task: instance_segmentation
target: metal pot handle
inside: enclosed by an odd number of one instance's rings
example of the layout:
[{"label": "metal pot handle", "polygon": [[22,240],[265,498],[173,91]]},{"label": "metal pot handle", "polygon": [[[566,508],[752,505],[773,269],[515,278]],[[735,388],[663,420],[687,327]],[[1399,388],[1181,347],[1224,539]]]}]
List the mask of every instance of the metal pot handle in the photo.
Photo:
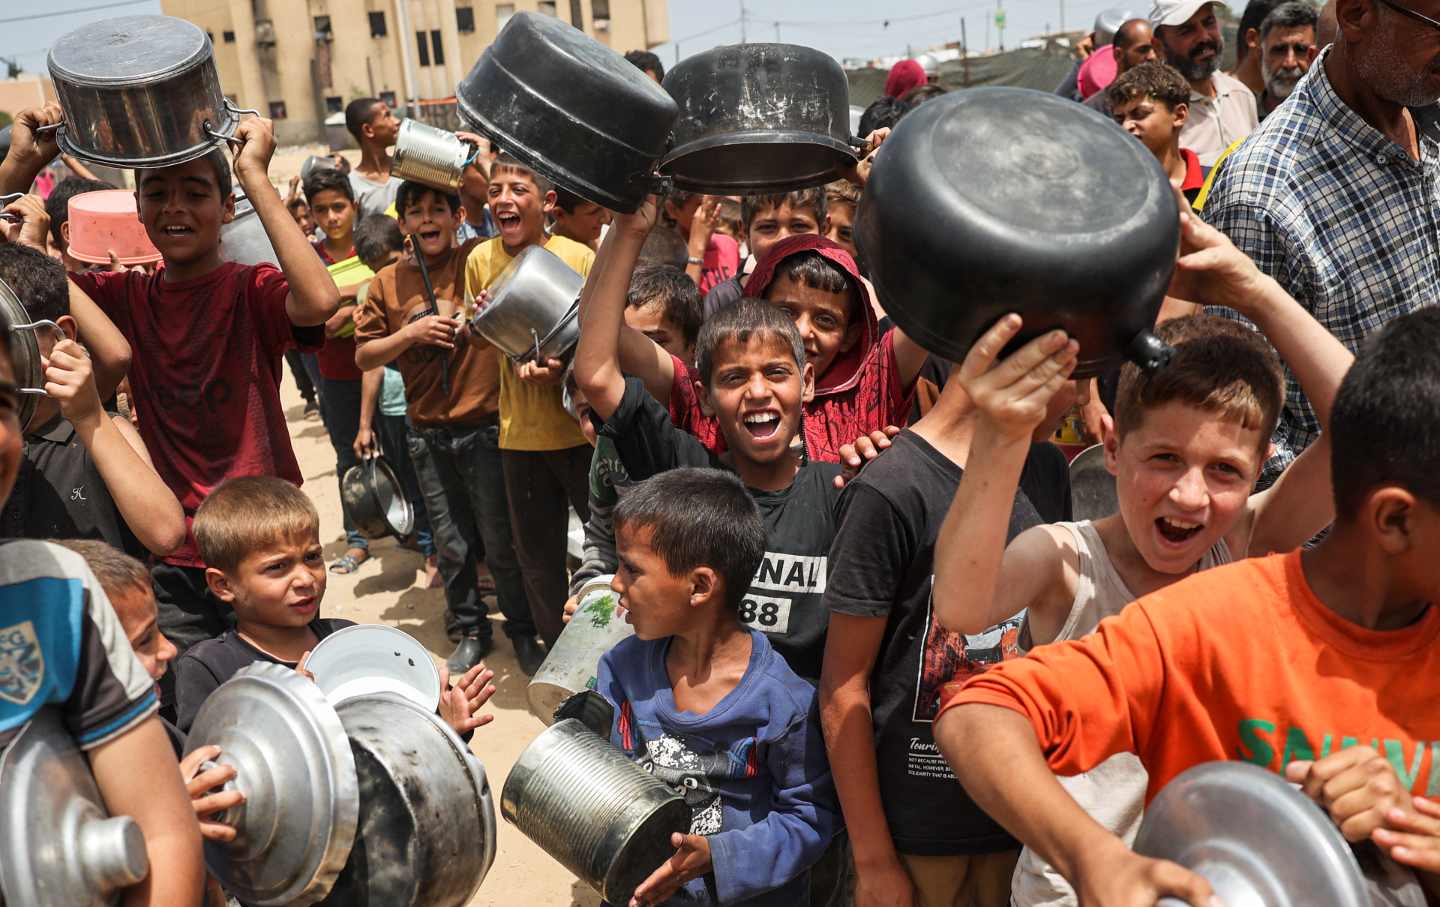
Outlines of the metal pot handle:
[{"label": "metal pot handle", "polygon": [[[203,124],[203,128],[206,134],[212,138],[226,142],[237,148],[241,146],[242,142],[234,136],[223,135],[213,129],[210,121],[206,120]],[[248,114],[260,117],[260,113],[257,109],[240,108],[227,97],[224,101],[224,106],[227,112],[240,116]]]},{"label": "metal pot handle", "polygon": [[1175,350],[1149,330],[1143,330],[1132,339],[1125,351],[1127,358],[1134,362],[1145,372],[1151,372],[1161,368],[1168,364]]},{"label": "metal pot handle", "polygon": [[[64,333],[56,322],[46,319],[36,321],[8,326],[8,332],[18,332],[26,330],[34,330],[44,327],[50,328],[58,333]],[[48,393],[41,387],[17,387],[16,392],[23,395],[28,395],[48,397]],[[1,202],[11,196],[0,196]]]},{"label": "metal pot handle", "polygon": [[58,133],[64,129],[65,123],[63,122],[41,126],[32,131],[37,135],[53,132]]}]

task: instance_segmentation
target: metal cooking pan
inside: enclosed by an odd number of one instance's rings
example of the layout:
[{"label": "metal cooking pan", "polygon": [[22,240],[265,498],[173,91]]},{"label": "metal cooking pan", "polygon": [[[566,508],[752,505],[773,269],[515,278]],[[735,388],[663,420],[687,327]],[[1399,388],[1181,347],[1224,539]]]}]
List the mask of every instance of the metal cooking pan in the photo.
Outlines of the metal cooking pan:
[{"label": "metal cooking pan", "polygon": [[344,475],[341,486],[342,504],[362,535],[369,539],[377,539],[390,535],[404,539],[414,530],[415,514],[398,478],[381,456],[375,456],[350,468]]},{"label": "metal cooking pan", "polygon": [[1069,464],[1072,507],[1072,517],[1075,521],[1096,520],[1112,515],[1118,511],[1118,494],[1116,488],[1116,478],[1106,468],[1103,445],[1094,445],[1082,451]]},{"label": "metal cooking pan", "polygon": [[540,246],[532,246],[523,250],[489,288],[489,301],[474,317],[472,325],[479,334],[516,362],[539,358],[558,358],[570,350],[579,339],[577,301],[585,279],[555,254]]},{"label": "metal cooking pan", "polygon": [[48,67],[65,119],[57,140],[66,153],[118,168],[164,168],[199,158],[235,135],[241,114],[259,112],[239,109],[224,96],[214,62],[212,45],[206,33],[193,23],[175,17],[150,15],[113,18],[89,24],[64,35],[49,52]]},{"label": "metal cooking pan", "polygon": [[719,194],[781,192],[831,182],[856,163],[859,140],[851,138],[848,81],[838,62],[821,51],[799,45],[758,43],[722,46],[685,59],[668,72],[662,84],[679,106],[672,148],[660,164],[660,173],[672,179],[679,189]]},{"label": "metal cooking pan", "polygon": [[58,325],[51,321],[32,322],[26,310],[16,294],[4,281],[0,279],[0,321],[7,344],[15,382],[19,392],[18,423],[23,433],[33,417],[40,398],[45,396],[40,347],[34,331],[45,326],[60,331]]},{"label": "metal cooking pan", "polygon": [[510,154],[560,186],[589,201],[622,213],[632,213],[654,188],[653,167],[665,152],[678,109],[669,95],[622,56],[553,16],[519,11],[510,20],[455,91],[461,115]]}]

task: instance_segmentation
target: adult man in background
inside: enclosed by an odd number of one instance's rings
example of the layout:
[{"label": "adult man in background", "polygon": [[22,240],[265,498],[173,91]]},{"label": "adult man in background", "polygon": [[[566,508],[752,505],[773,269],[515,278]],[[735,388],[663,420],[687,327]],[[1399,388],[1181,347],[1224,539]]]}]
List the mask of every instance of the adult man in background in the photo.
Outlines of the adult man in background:
[{"label": "adult man in background", "polygon": [[[1147,18],[1133,18],[1124,22],[1117,31],[1108,51],[1113,53],[1116,63],[1116,78],[1139,64],[1157,59],[1157,51],[1152,28]],[[1110,108],[1105,90],[1094,92],[1084,103],[1106,116],[1110,116]]]},{"label": "adult man in background", "polygon": [[[1440,96],[1440,0],[1336,0],[1339,33],[1334,44],[1321,52],[1284,104],[1226,160],[1204,210],[1205,218],[1223,232],[1351,349],[1386,322],[1440,298]],[[1275,441],[1277,450],[1261,479],[1267,483],[1318,435],[1318,422],[1292,375]]]},{"label": "adult man in background", "polygon": [[1317,8],[1308,0],[1290,0],[1272,11],[1265,19],[1259,31],[1257,54],[1260,58],[1264,89],[1257,97],[1258,113],[1262,120],[1285,100],[1308,70],[1318,51],[1316,43]]},{"label": "adult man in background", "polygon": [[1224,47],[1220,24],[1215,12],[1216,3],[1209,0],[1158,0],[1150,16],[1158,49],[1165,60],[1185,77],[1191,86],[1189,115],[1181,135],[1181,144],[1196,152],[1202,165],[1209,166],[1234,142],[1247,136],[1259,123],[1255,95],[1244,83],[1218,70]]},{"label": "adult man in background", "polygon": [[1237,32],[1235,68],[1228,73],[1245,84],[1258,97],[1264,88],[1260,57],[1254,52],[1258,45],[1260,30],[1264,19],[1275,9],[1287,0],[1250,0],[1243,11]]}]

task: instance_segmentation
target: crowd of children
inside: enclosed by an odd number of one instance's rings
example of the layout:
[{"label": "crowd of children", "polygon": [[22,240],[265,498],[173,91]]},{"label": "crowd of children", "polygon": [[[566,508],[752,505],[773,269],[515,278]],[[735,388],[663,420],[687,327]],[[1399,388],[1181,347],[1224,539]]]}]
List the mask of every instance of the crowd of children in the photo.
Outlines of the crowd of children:
[{"label": "crowd of children", "polygon": [[[620,214],[583,199],[477,135],[458,190],[398,179],[390,171],[399,122],[384,100],[363,96],[344,109],[361,161],[315,157],[283,200],[268,174],[276,140],[268,119],[243,118],[233,150],[134,174],[139,221],[164,260],[157,269],[90,266],[69,256],[68,200],[109,184],[77,177],[7,207],[0,270],[36,333],[44,394],[21,425],[22,375],[0,347],[0,749],[41,706],[59,707],[111,811],[136,818],[151,868],[126,905],[225,903],[200,861],[200,841],[236,837],[217,816],[244,799],[214,746],[188,751],[186,735],[209,694],[250,663],[305,669],[305,653],[349,621],[325,615],[327,576],[366,569],[370,543],[352,518],[325,528],[304,489],[280,401],[283,358],[306,380],[334,452],[337,480],[370,457],[385,457],[418,517],[410,539],[443,597],[450,640],[438,714],[464,739],[487,723],[497,623],[523,675],[534,674],[565,628],[582,586],[608,576],[635,634],[600,658],[594,689],[614,707],[610,742],[686,797],[693,820],[629,902],[886,907],[1148,905],[1167,895],[1209,904],[1205,878],[1128,851],[1149,799],[1184,769],[1206,760],[1245,760],[1287,777],[1331,816],[1386,902],[1440,904],[1440,720],[1427,710],[1438,674],[1440,501],[1433,465],[1440,454],[1440,316],[1428,310],[1395,319],[1356,356],[1201,215],[1210,170],[1184,140],[1208,72],[1173,47],[1184,23],[1212,6],[1165,1],[1152,53],[1127,61],[1096,105],[1149,150],[1177,191],[1181,245],[1158,333],[1175,351],[1165,367],[1075,382],[1078,344],[1058,330],[1016,346],[1020,316],[1001,317],[955,364],[931,356],[884,316],[853,234],[873,156],[905,112],[942,93],[916,64],[867,114],[868,156],[839,183],[732,199],[675,191]],[[516,257],[538,246],[582,276],[578,344],[559,358],[511,359],[469,323]],[[1067,413],[1088,426],[1116,483],[1118,511],[1097,520],[1074,519],[1065,452],[1049,440]],[[63,117],[54,103],[20,113],[0,173],[0,191],[25,192],[60,150],[48,129]],[[1290,376],[1320,424],[1320,438],[1258,492]],[[276,250],[275,264],[231,263],[221,240],[239,184]],[[571,514],[585,526],[580,561],[568,558]],[[327,565],[321,539],[343,530],[346,548]],[[635,53],[634,65],[663,79],[659,59]]]}]

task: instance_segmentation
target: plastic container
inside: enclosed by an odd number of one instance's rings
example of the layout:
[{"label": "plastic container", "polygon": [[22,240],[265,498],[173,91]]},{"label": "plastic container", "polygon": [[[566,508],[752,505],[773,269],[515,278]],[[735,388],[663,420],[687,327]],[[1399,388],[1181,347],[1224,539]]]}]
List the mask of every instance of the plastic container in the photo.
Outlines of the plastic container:
[{"label": "plastic container", "polygon": [[115,251],[119,264],[127,266],[151,264],[161,260],[161,254],[150,241],[138,216],[135,194],[130,191],[117,189],[93,191],[74,196],[69,202],[69,254],[77,260],[92,264],[109,264],[109,251]]},{"label": "plastic container", "polygon": [[611,575],[594,578],[581,589],[577,609],[527,687],[527,697],[532,714],[548,725],[553,722],[555,709],[572,695],[594,688],[599,660],[609,649],[634,633],[633,629],[618,612],[618,595],[610,589]]}]

